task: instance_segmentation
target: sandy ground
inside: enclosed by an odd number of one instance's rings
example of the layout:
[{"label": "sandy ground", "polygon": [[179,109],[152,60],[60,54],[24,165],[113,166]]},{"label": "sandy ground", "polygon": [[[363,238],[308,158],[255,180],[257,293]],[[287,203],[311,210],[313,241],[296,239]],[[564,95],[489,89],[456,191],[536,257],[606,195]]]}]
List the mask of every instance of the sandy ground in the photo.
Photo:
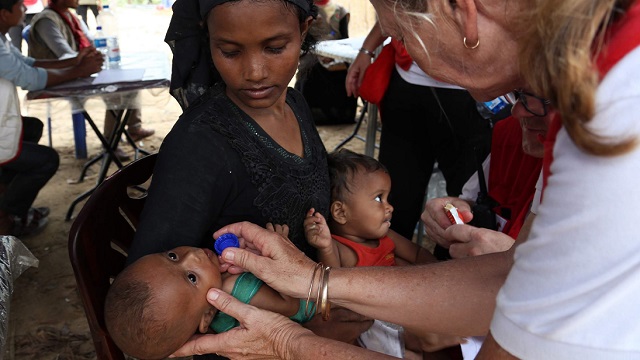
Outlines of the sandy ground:
[{"label": "sandy ground", "polygon": [[[47,206],[51,208],[50,222],[47,228],[39,235],[22,240],[39,260],[39,267],[28,270],[16,280],[10,311],[10,322],[5,359],[95,359],[95,353],[82,306],[77,294],[74,276],[68,259],[67,246],[68,235],[71,223],[63,220],[69,205],[75,197],[95,185],[97,166],[92,167],[84,182],[75,184],[69,183],[78,177],[85,160],[75,160],[69,106],[64,102],[57,102],[50,109],[52,120],[52,146],[60,153],[61,163],[58,172],[41,192],[35,202],[35,206]],[[162,42],[171,14],[170,10],[161,10],[147,6],[116,8],[120,27],[120,41],[123,54],[129,51],[162,51],[171,56],[167,46]],[[179,105],[165,92],[147,95],[146,102],[152,106],[145,106],[143,112],[144,127],[156,129],[156,135],[139,144],[144,149],[155,153],[181,112]],[[374,14],[369,4],[364,1],[343,1],[352,14],[352,36],[365,35],[373,22]],[[353,125],[321,126],[319,131],[329,151],[352,131]],[[30,104],[23,102],[24,115],[36,116],[44,121],[47,117],[47,107],[40,104]],[[104,107],[98,100],[87,105],[88,110],[101,129],[103,121]],[[96,155],[101,151],[96,135],[88,128],[87,139],[89,156]],[[364,142],[354,139],[346,147],[359,152],[364,152]],[[42,137],[41,144],[48,144],[47,133]],[[90,15],[89,24],[90,28],[96,24]],[[84,203],[76,207],[76,214]]]}]

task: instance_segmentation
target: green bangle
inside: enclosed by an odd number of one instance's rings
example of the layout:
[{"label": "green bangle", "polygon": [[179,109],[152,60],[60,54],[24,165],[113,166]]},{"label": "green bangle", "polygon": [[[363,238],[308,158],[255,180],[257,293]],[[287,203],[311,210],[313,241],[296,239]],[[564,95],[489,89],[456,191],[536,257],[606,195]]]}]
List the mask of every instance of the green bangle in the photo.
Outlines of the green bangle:
[{"label": "green bangle", "polygon": [[360,48],[359,51],[359,52],[369,55],[372,59],[375,58],[375,54],[371,51],[368,50],[364,48]]}]

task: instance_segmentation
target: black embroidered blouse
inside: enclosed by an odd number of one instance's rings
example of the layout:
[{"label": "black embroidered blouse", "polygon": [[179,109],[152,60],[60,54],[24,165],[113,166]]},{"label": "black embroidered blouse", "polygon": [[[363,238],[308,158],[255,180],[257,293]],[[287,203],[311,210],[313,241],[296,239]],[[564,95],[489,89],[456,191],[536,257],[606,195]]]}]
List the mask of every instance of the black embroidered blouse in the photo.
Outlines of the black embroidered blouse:
[{"label": "black embroidered blouse", "polygon": [[256,122],[234,104],[224,93],[224,84],[219,84],[204,94],[185,111],[165,139],[160,149],[148,197],[134,241],[129,253],[129,263],[146,254],[164,251],[180,246],[213,247],[212,233],[227,224],[245,220],[264,226],[269,222],[289,225],[291,241],[308,255],[315,259],[315,250],[306,242],[302,225],[306,212],[312,207],[327,217],[330,198],[326,151],[313,122],[309,109],[302,95],[293,89],[288,89],[286,101],[298,119],[304,148],[304,157],[289,153],[269,137]]}]

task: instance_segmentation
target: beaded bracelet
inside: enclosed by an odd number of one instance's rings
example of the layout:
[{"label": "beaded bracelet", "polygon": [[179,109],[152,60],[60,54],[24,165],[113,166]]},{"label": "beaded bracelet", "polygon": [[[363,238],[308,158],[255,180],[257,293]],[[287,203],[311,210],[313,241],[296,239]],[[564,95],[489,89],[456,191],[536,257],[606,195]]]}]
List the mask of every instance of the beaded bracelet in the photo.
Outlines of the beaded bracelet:
[{"label": "beaded bracelet", "polygon": [[369,55],[373,60],[375,57],[375,56],[374,52],[368,50],[364,48],[360,48],[359,51],[359,52]]}]

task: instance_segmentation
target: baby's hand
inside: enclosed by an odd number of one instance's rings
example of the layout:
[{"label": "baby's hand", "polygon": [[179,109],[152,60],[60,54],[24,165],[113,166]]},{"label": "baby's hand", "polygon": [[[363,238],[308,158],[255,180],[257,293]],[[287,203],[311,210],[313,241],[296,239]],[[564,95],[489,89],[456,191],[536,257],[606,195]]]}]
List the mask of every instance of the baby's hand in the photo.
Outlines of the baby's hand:
[{"label": "baby's hand", "polygon": [[289,229],[287,225],[273,224],[269,222],[269,223],[266,224],[266,229],[275,232],[288,239]]},{"label": "baby's hand", "polygon": [[324,217],[319,212],[315,212],[315,208],[311,208],[307,214],[304,223],[305,235],[309,244],[316,248],[321,250],[330,248],[332,245],[332,240],[328,226]]}]

